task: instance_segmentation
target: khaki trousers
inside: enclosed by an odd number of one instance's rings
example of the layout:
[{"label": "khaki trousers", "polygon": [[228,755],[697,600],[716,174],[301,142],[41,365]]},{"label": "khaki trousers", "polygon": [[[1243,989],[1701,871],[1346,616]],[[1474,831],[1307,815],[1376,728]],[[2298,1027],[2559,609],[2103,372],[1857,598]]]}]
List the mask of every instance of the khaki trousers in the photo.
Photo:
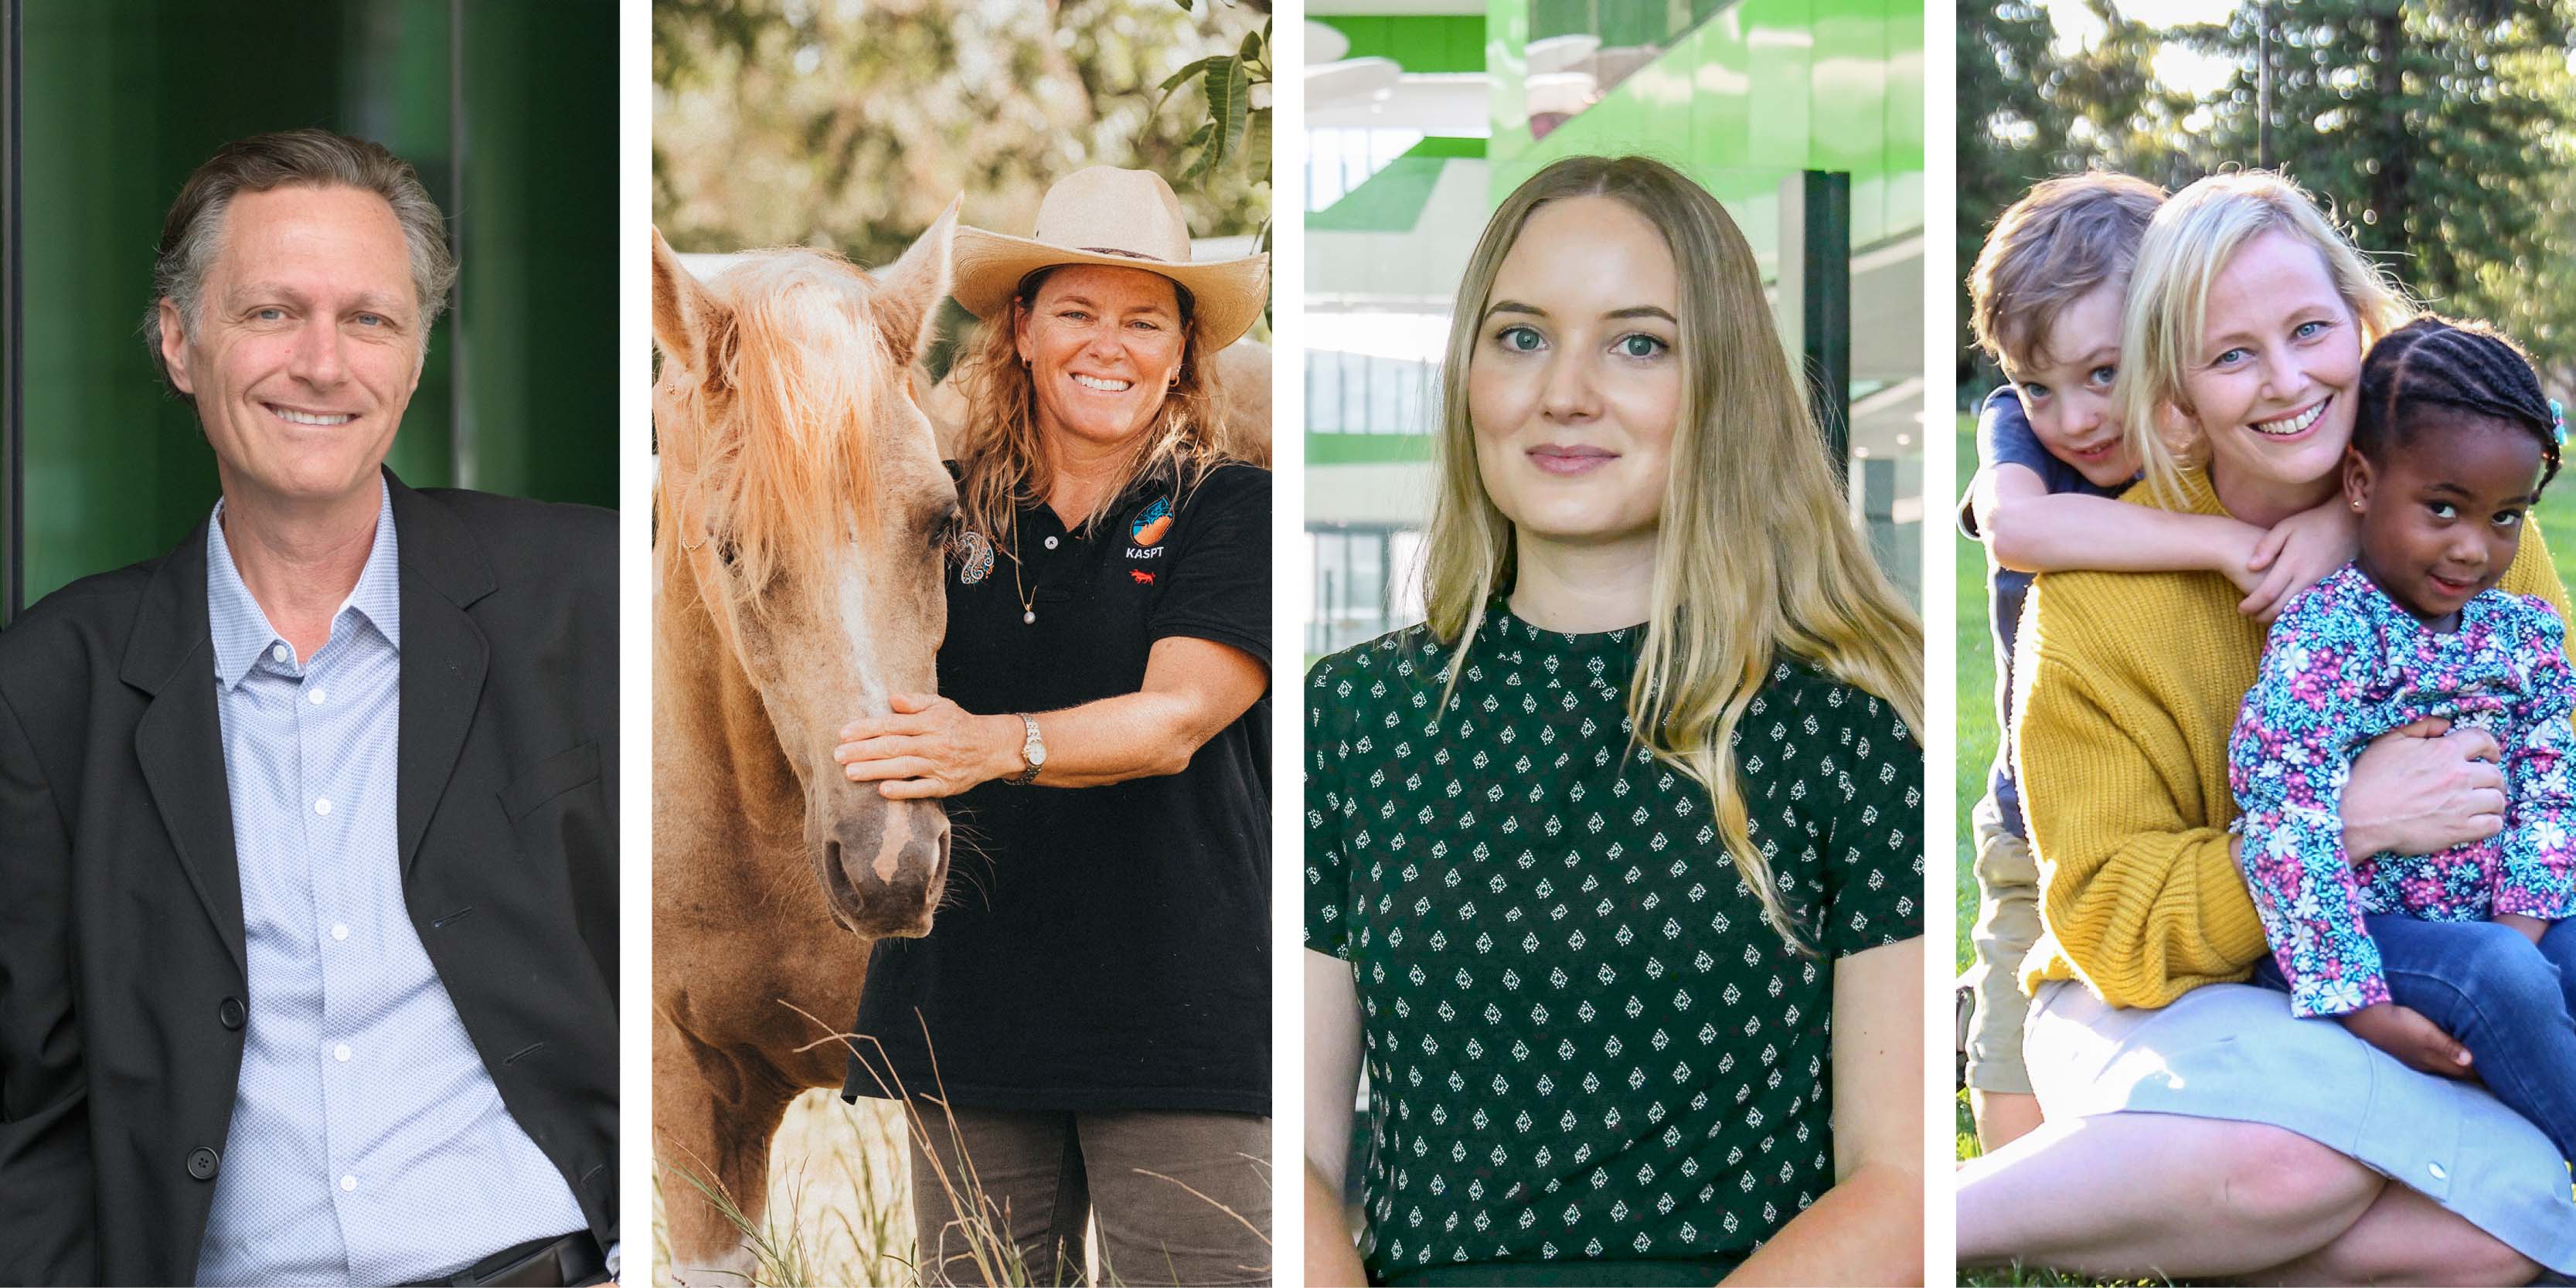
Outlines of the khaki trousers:
[{"label": "khaki trousers", "polygon": [[[1272,1281],[1270,1119],[1217,1111],[1038,1112],[959,1108],[947,1113],[934,1105],[915,1105],[911,1167],[920,1277],[924,1285],[1123,1283],[1129,1285],[1266,1285]],[[1090,1264],[1085,1241],[1086,1221],[1097,1218],[1099,1264]],[[922,1149],[925,1134],[937,1158]]]},{"label": "khaki trousers", "polygon": [[2033,1088],[2023,1060],[2022,1035],[2030,1000],[2019,989],[2022,962],[2042,933],[2035,861],[2029,842],[2005,830],[1996,800],[1990,794],[1980,799],[1972,812],[1973,872],[1979,895],[1978,917],[1971,931],[1974,960],[1962,979],[1973,992],[1974,1006],[1967,1033],[1967,1084],[1979,1091],[2030,1094]]}]

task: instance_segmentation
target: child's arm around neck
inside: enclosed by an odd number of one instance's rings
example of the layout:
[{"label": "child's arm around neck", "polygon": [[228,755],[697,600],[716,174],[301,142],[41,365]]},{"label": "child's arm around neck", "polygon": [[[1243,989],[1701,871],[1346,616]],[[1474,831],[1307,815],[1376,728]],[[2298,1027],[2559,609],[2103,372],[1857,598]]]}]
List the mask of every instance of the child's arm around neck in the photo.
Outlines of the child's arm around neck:
[{"label": "child's arm around neck", "polygon": [[2016,386],[2002,386],[1987,397],[1980,410],[1976,436],[1981,465],[1971,485],[1968,510],[1972,534],[1985,541],[1997,565],[2021,573],[2084,570],[2117,571],[2216,571],[2241,579],[2261,536],[2261,530],[2222,516],[2178,514],[2150,507],[2127,505],[2101,493],[2114,485],[2088,481],[2079,465],[2060,454],[2030,422]]},{"label": "child's arm around neck", "polygon": [[2180,514],[2082,493],[2049,491],[2038,473],[2016,463],[1981,470],[1971,503],[1976,522],[1998,564],[2013,571],[2035,573],[2057,571],[2216,571],[2250,590],[2248,566],[2265,531],[2225,516]]}]

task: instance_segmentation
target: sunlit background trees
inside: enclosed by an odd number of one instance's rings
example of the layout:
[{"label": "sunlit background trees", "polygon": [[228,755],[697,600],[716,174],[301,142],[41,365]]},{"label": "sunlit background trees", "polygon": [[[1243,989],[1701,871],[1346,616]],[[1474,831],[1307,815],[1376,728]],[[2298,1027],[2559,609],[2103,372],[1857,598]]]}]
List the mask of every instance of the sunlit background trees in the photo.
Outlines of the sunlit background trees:
[{"label": "sunlit background trees", "polygon": [[[2569,52],[2576,7],[2565,0],[2274,0],[2267,4],[2179,0],[1972,0],[1959,6],[1959,257],[1963,275],[1996,214],[2036,178],[2092,167],[2124,170],[2175,187],[2225,166],[2275,165],[2329,202],[2357,240],[2436,310],[2493,321],[2531,349],[2555,390],[2576,384],[2576,159],[2576,75]],[[1991,372],[1962,372],[1977,389],[1991,383]]]},{"label": "sunlit background trees", "polygon": [[1184,84],[1157,110],[1162,83],[1201,58],[1237,55],[1270,18],[1260,0],[889,0],[657,0],[653,7],[653,218],[677,250],[714,252],[781,244],[831,246],[862,263],[888,262],[959,193],[968,224],[1026,233],[1045,187],[1068,172],[1094,163],[1153,169],[1174,180],[1196,235],[1253,235],[1268,215],[1267,110],[1260,112],[1258,144],[1190,176],[1203,150],[1191,141],[1210,113],[1203,79]]}]

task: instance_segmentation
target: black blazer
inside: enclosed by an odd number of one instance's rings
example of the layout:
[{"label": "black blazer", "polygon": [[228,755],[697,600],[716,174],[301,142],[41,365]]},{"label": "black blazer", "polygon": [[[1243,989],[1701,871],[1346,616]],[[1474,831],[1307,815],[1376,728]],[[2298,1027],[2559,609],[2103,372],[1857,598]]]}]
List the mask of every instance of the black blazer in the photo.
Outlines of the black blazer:
[{"label": "black blazer", "polygon": [[[207,602],[204,526],[168,556],[68,585],[0,634],[0,1284],[192,1283],[234,1103],[248,996],[240,887],[221,746]],[[450,490],[414,491],[386,474],[399,543],[400,653],[397,829],[408,915],[509,1111],[565,1178],[602,1246],[617,1238],[617,600],[613,513]],[[459,1259],[492,1251],[460,1242]]]}]

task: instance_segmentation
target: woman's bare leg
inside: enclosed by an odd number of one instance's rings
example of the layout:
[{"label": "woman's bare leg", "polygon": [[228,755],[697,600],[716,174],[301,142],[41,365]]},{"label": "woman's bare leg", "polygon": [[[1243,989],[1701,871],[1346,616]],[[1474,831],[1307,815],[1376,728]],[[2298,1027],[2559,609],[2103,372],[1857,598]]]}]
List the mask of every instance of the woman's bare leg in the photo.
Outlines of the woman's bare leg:
[{"label": "woman's bare leg", "polygon": [[2400,1184],[2387,1184],[2369,1210],[2344,1235],[2322,1249],[2284,1265],[2246,1276],[2249,1283],[2296,1285],[2481,1285],[2496,1288],[2525,1284],[2536,1278],[2541,1267],[2418,1191]]},{"label": "woman's bare leg", "polygon": [[2068,1121],[2050,1121],[1999,1151],[1969,1163],[1958,1171],[1958,1258],[1962,1265],[2024,1264],[2113,1277],[2202,1278],[2245,1275],[2298,1262],[2334,1244],[2375,1204],[2386,1180],[2358,1162],[2290,1131],[2262,1124],[2126,1112]]}]

